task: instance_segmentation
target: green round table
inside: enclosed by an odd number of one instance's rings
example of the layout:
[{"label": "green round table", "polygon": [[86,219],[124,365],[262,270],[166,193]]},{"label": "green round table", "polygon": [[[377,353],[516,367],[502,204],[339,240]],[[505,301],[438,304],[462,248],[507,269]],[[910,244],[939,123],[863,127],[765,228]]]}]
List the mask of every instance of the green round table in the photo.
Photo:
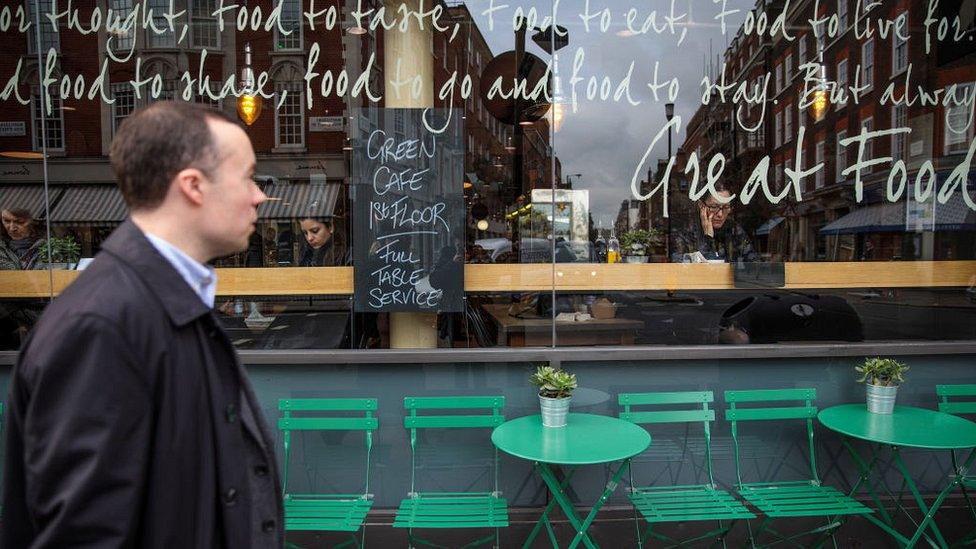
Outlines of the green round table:
[{"label": "green round table", "polygon": [[938,411],[904,406],[896,406],[893,414],[887,415],[868,412],[865,403],[834,406],[823,410],[818,415],[819,422],[829,429],[845,435],[867,441],[896,446],[940,450],[976,448],[976,423],[960,417]]},{"label": "green round table", "polygon": [[[651,443],[650,434],[643,428],[628,421],[608,416],[570,413],[565,427],[555,428],[543,427],[539,415],[521,417],[506,422],[494,429],[491,438],[497,449],[513,456],[531,461],[550,491],[552,498],[522,548],[529,548],[544,525],[554,548],[559,546],[547,516],[554,506],[559,505],[577,532],[569,547],[574,548],[581,543],[591,549],[598,547],[586,533],[597,513],[617,486],[632,457],[644,451]],[[575,468],[569,470],[561,483],[556,476],[552,466],[575,466],[611,463],[622,461],[600,498],[593,506],[587,517],[581,520],[565,492]]]},{"label": "green round table", "polygon": [[[846,439],[842,443],[859,468],[860,476],[850,492],[854,496],[862,485],[866,486],[880,516],[864,515],[868,519],[910,549],[925,535],[925,530],[930,528],[940,546],[947,546],[934,520],[934,515],[950,492],[959,486],[976,458],[976,450],[972,451],[962,466],[957,466],[954,453],[952,457],[954,471],[948,484],[928,508],[900,455],[899,448],[904,447],[932,450],[960,450],[976,448],[976,423],[960,417],[938,411],[906,406],[896,406],[892,414],[876,414],[868,411],[865,403],[834,406],[819,412],[818,419],[824,427],[846,436],[873,443],[871,460],[864,459]],[[912,537],[903,535],[895,529],[890,515],[873,489],[873,483],[869,481],[880,461],[877,449],[883,446],[890,447],[896,465],[924,515]]]}]

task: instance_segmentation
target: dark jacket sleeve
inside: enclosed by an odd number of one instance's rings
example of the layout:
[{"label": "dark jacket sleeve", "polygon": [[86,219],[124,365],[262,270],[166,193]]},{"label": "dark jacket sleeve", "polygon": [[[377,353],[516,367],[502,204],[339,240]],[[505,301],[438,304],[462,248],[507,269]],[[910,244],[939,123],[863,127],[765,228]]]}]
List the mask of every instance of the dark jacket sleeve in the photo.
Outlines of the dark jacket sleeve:
[{"label": "dark jacket sleeve", "polygon": [[14,383],[23,384],[18,394],[27,395],[20,420],[25,465],[24,494],[27,512],[36,534],[34,547],[134,547],[138,541],[134,539],[142,506],[148,458],[151,451],[152,399],[147,381],[126,339],[114,323],[93,314],[68,320],[48,331],[43,342],[36,338],[22,357]]}]

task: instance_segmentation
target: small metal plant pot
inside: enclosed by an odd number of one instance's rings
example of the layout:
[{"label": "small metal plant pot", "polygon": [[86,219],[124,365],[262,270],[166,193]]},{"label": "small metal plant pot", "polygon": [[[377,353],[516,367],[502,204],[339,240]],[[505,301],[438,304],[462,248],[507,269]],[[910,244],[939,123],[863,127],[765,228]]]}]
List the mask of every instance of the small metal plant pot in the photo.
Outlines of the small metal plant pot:
[{"label": "small metal plant pot", "polygon": [[550,398],[539,395],[542,423],[544,427],[555,427],[553,428],[564,427],[567,423],[567,418],[570,402],[572,397],[560,398]]},{"label": "small metal plant pot", "polygon": [[642,264],[648,262],[648,256],[640,256],[628,255],[624,257],[625,263],[634,264]]},{"label": "small metal plant pot", "polygon": [[867,408],[870,413],[883,414],[892,414],[896,399],[898,386],[880,386],[866,383],[866,398]]}]

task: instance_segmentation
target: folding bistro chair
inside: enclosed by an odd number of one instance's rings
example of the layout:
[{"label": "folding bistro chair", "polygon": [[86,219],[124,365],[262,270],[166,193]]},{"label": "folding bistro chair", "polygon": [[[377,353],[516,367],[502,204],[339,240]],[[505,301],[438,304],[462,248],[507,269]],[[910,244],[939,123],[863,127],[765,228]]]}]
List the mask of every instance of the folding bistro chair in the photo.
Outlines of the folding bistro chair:
[{"label": "folding bistro chair", "polygon": [[[955,385],[936,385],[936,391],[939,411],[956,415],[976,415],[976,384],[957,384]],[[976,476],[972,475],[963,476],[960,487],[968,508],[972,516],[973,524],[976,524],[976,507],[970,494],[970,490],[976,491]],[[967,534],[959,545],[976,545],[976,529]],[[953,474],[958,474],[959,468],[956,454],[953,449],[951,456]],[[950,400],[950,398],[967,398],[970,400]]]},{"label": "folding bistro chair", "polygon": [[[278,423],[283,434],[284,454],[284,473],[283,482],[286,531],[329,531],[349,533],[350,539],[335,546],[336,548],[353,545],[361,549],[365,542],[365,528],[361,541],[356,534],[364,525],[367,514],[374,502],[369,490],[370,457],[373,440],[373,433],[378,427],[378,420],[374,415],[377,408],[377,400],[369,398],[336,398],[332,399],[283,399],[279,401],[279,409],[283,414]],[[363,431],[365,440],[364,488],[362,493],[350,494],[328,493],[292,493],[288,491],[289,463],[293,431],[307,432],[314,431]],[[303,417],[294,417],[298,412]]]},{"label": "folding bistro chair", "polygon": [[[638,547],[643,547],[645,539],[654,538],[678,547],[712,538],[725,546],[725,538],[737,520],[756,518],[744,504],[726,491],[717,487],[713,478],[711,452],[710,422],[715,420],[714,410],[708,408],[714,398],[712,391],[686,392],[626,393],[618,395],[618,404],[624,407],[618,417],[642,425],[655,424],[696,423],[701,422],[703,426],[707,484],[635,487],[632,469],[630,476],[631,487],[629,497],[633,505],[649,525],[643,535],[639,523],[637,527]],[[688,521],[718,521],[719,528],[690,539],[679,541],[652,530],[655,524]],[[634,407],[670,405],[670,409],[661,409],[634,411]],[[682,409],[675,409],[675,405],[687,405]]]},{"label": "folding bistro chair", "polygon": [[[804,535],[819,534],[823,535],[814,546],[819,547],[829,538],[833,540],[835,530],[842,525],[847,516],[870,514],[872,510],[850,497],[831,487],[822,485],[817,473],[814,443],[813,421],[817,414],[817,409],[814,405],[816,390],[811,388],[797,389],[726,391],[725,398],[727,405],[726,418],[731,424],[737,479],[737,490],[746,501],[757,508],[765,516],[756,531],[749,533],[754,545],[758,535],[767,532],[777,538],[777,542],[790,542]],[[805,420],[811,477],[806,480],[744,483],[742,478],[739,448],[739,423],[749,421],[784,421],[789,420]],[[827,522],[824,526],[790,536],[786,536],[768,526],[772,519],[792,517],[823,517]],[[780,406],[787,401],[802,401],[802,405]],[[746,404],[751,406],[744,408],[740,404]],[[753,404],[766,404],[759,407]]]},{"label": "folding bistro chair", "polygon": [[[498,451],[494,448],[493,475],[493,492],[421,492],[416,488],[418,431],[436,429],[490,429],[502,424],[505,418],[501,413],[505,399],[501,396],[459,396],[455,397],[405,397],[404,406],[409,413],[403,421],[410,434],[411,460],[411,488],[407,498],[402,501],[397,511],[393,526],[397,528],[408,528],[408,546],[444,547],[414,535],[414,529],[447,529],[494,528],[494,533],[468,543],[465,547],[474,547],[494,542],[494,547],[499,547],[499,528],[508,526],[508,508],[498,489]],[[476,415],[460,415],[447,412],[485,410],[489,412]],[[434,414],[420,415],[419,411],[434,411]]]}]

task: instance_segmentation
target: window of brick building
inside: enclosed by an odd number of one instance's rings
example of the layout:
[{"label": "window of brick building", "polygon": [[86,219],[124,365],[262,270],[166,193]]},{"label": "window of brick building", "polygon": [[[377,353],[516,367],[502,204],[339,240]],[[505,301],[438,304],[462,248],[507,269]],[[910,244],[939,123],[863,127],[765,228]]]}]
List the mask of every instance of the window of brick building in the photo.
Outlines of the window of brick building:
[{"label": "window of brick building", "polygon": [[31,0],[26,3],[27,7],[27,14],[31,23],[27,33],[28,43],[28,52],[32,54],[37,53],[37,29],[40,28],[40,51],[46,53],[52,48],[60,53],[60,35],[58,29],[56,29],[45,15],[52,12],[52,4],[53,0]]},{"label": "window of brick building", "polygon": [[213,14],[217,8],[215,0],[192,0],[189,5],[189,9],[191,22],[191,46],[195,48],[220,48],[220,38],[217,18]]},{"label": "window of brick building", "polygon": [[274,101],[275,106],[280,103],[280,107],[275,110],[276,147],[304,147],[304,96],[301,82],[282,82],[275,85],[276,94]]},{"label": "window of brick building", "polygon": [[870,39],[862,45],[861,60],[861,80],[860,85],[867,88],[873,87],[874,82],[874,40]]},{"label": "window of brick building", "polygon": [[39,94],[34,94],[32,100],[32,110],[33,114],[32,121],[33,149],[38,151],[45,149],[59,151],[64,150],[64,127],[62,101],[56,96],[50,96],[51,106],[50,112],[46,112],[45,103]]},{"label": "window of brick building", "polygon": [[303,46],[302,37],[303,33],[301,0],[283,0],[282,5],[280,24],[281,28],[289,32],[285,34],[279,31],[277,27],[274,29],[275,40],[274,44],[277,51],[301,50]]}]

